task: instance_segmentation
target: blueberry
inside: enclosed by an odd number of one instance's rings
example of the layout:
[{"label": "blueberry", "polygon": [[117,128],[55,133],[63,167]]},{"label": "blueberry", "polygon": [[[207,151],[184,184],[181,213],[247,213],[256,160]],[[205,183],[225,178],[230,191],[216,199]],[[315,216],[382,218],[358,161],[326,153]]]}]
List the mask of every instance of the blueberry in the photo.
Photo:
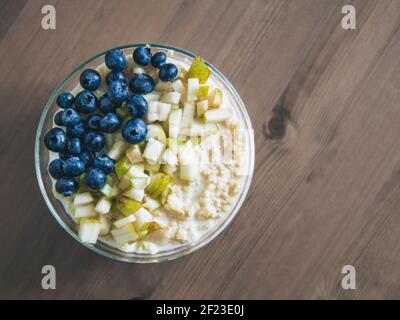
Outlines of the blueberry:
[{"label": "blueberry", "polygon": [[54,123],[59,126],[63,126],[65,125],[62,119],[62,115],[63,111],[60,111],[56,113],[54,117]]},{"label": "blueberry", "polygon": [[67,146],[68,150],[69,153],[76,156],[79,155],[82,151],[82,147],[81,142],[79,138],[71,138],[73,139],[69,139],[68,142]]},{"label": "blueberry", "polygon": [[100,111],[104,113],[115,112],[117,108],[122,104],[120,103],[116,103],[111,100],[109,95],[110,94],[106,93],[100,98],[99,103],[99,107]]},{"label": "blueberry", "polygon": [[66,160],[71,157],[72,157],[72,155],[68,153],[59,153],[59,157],[60,159],[65,161]]},{"label": "blueberry", "polygon": [[78,191],[79,185],[77,181],[73,178],[65,177],[61,177],[56,183],[55,188],[58,193],[66,197],[72,195]]},{"label": "blueberry", "polygon": [[139,118],[135,118],[137,119],[132,119],[126,122],[122,130],[122,137],[128,142],[132,144],[137,144],[145,140],[147,133],[147,127],[144,121]]},{"label": "blueberry", "polygon": [[94,114],[87,117],[86,122],[88,128],[95,131],[99,130],[99,122],[101,118],[101,116],[96,114]]},{"label": "blueberry", "polygon": [[75,99],[76,110],[82,113],[87,114],[91,113],[91,112],[95,111],[96,107],[97,107],[98,103],[96,96],[90,91],[86,90],[84,90],[77,94],[77,95]]},{"label": "blueberry", "polygon": [[132,115],[133,117],[137,118],[141,118],[147,113],[148,109],[148,104],[146,100],[140,95],[138,94],[134,94],[129,96],[126,102],[126,105],[129,111]]},{"label": "blueberry", "polygon": [[129,92],[127,84],[123,82],[119,81],[116,81],[111,83],[108,90],[108,94],[111,100],[115,103],[120,103],[124,102],[127,98],[129,94]]},{"label": "blueberry", "polygon": [[63,92],[65,93],[61,93],[57,98],[57,104],[60,108],[67,109],[65,108],[70,108],[73,106],[75,98],[74,97],[71,93],[67,92]]},{"label": "blueberry", "polygon": [[113,49],[106,52],[105,57],[105,63],[108,68],[113,71],[118,72],[122,71],[127,65],[127,61],[124,55],[120,50],[116,49]]},{"label": "blueberry", "polygon": [[145,66],[149,64],[151,60],[151,53],[150,48],[146,47],[139,47],[135,49],[133,53],[133,58],[136,64],[143,66]]},{"label": "blueberry", "polygon": [[142,73],[137,75],[133,77],[129,84],[131,89],[134,93],[141,94],[147,94],[153,91],[155,86],[154,80],[153,79],[150,75]]},{"label": "blueberry", "polygon": [[86,133],[84,137],[84,144],[86,148],[88,151],[97,152],[99,151],[104,147],[105,143],[105,138],[103,134],[98,132],[94,132],[93,131]]},{"label": "blueberry", "polygon": [[116,81],[127,82],[127,78],[125,74],[122,72],[114,72],[112,71],[107,75],[106,80],[107,85],[109,85],[113,82]]},{"label": "blueberry", "polygon": [[46,134],[44,138],[44,142],[46,146],[50,151],[57,152],[63,152],[66,150],[67,144],[67,137],[64,131],[60,128],[53,128]]},{"label": "blueberry", "polygon": [[108,133],[112,133],[116,131],[121,125],[121,121],[119,117],[114,113],[107,113],[106,115],[102,117],[99,123],[99,127],[101,131]]},{"label": "blueberry", "polygon": [[114,171],[114,163],[112,159],[105,155],[99,155],[94,159],[93,163],[93,167],[101,170],[108,174]]},{"label": "blueberry", "polygon": [[101,83],[101,77],[99,73],[96,70],[92,69],[86,69],[81,73],[80,78],[80,83],[83,88],[87,90],[93,91],[98,89]]},{"label": "blueberry", "polygon": [[107,176],[105,172],[97,168],[92,168],[86,173],[85,178],[85,184],[89,187],[96,190],[100,189],[104,186],[106,182]]},{"label": "blueberry", "polygon": [[77,124],[80,122],[80,116],[78,112],[71,108],[68,108],[64,110],[61,116],[62,122],[65,124],[63,125],[69,126]]},{"label": "blueberry", "polygon": [[78,138],[82,137],[85,133],[86,129],[85,125],[83,121],[81,121],[75,125],[69,126],[66,128],[67,136],[70,138]]},{"label": "blueberry", "polygon": [[75,177],[81,175],[85,170],[85,166],[83,162],[79,157],[69,157],[71,158],[66,159],[63,164],[63,171],[66,176]]},{"label": "blueberry", "polygon": [[55,179],[60,179],[63,175],[63,165],[64,161],[60,159],[55,159],[55,160],[50,161],[48,169],[51,176]]},{"label": "blueberry", "polygon": [[83,151],[79,156],[79,157],[84,164],[86,169],[87,168],[90,167],[93,163],[95,156],[96,155],[92,152],[88,151]]},{"label": "blueberry", "polygon": [[160,68],[159,73],[159,78],[163,81],[172,81],[177,77],[178,71],[176,65],[170,63],[166,63]]},{"label": "blueberry", "polygon": [[160,51],[158,52],[152,56],[151,60],[151,64],[156,68],[159,68],[166,63],[167,57],[167,56],[164,52]]}]

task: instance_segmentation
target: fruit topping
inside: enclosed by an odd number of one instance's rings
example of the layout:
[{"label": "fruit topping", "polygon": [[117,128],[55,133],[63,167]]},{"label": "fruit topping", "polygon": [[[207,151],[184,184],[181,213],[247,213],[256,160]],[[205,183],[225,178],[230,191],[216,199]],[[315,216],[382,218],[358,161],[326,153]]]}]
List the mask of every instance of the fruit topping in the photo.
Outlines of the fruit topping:
[{"label": "fruit topping", "polygon": [[83,88],[87,90],[94,91],[98,89],[101,83],[101,77],[99,73],[95,70],[91,69],[86,69],[81,73],[80,78],[80,83]]},{"label": "fruit topping", "polygon": [[198,56],[196,56],[192,63],[186,76],[188,78],[196,78],[200,80],[198,81],[202,84],[206,83],[211,73],[208,67],[202,59]]},{"label": "fruit topping", "polygon": [[165,81],[174,81],[178,74],[178,69],[175,64],[170,63],[166,63],[162,65],[159,70],[159,76],[160,80]]}]

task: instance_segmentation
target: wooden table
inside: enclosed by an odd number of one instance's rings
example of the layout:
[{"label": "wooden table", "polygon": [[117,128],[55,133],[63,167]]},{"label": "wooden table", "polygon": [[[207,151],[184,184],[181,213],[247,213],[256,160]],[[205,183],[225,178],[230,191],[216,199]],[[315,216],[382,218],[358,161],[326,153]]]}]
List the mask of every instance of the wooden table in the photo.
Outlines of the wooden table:
[{"label": "wooden table", "polygon": [[[79,299],[95,298],[128,299],[180,298],[191,299],[257,299],[284,298],[325,299],[400,298],[400,0],[378,0],[343,1],[339,0],[245,1],[218,0],[56,1],[0,0],[0,137],[1,198],[0,251],[0,298]],[[220,69],[233,83],[245,102],[255,131],[256,153],[256,169],[250,193],[244,206],[229,228],[213,242],[196,253],[172,262],[149,265],[137,265],[112,261],[90,252],[66,234],[51,215],[40,193],[34,172],[33,149],[35,132],[42,109],[55,85],[81,61],[106,48],[135,42],[159,42],[172,44],[200,54]],[[41,26],[43,4],[54,4],[57,11],[57,30],[44,31]],[[57,290],[41,290],[42,265],[55,265],[57,273]],[[342,6],[351,3],[357,12],[357,30],[342,30]],[[343,290],[341,268],[348,263],[356,268],[357,290]]]}]

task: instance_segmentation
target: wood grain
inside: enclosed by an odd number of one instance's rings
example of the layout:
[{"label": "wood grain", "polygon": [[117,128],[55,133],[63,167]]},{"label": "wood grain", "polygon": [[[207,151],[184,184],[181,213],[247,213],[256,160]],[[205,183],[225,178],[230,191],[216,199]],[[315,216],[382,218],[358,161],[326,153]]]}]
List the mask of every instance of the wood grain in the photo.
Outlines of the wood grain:
[{"label": "wood grain", "polygon": [[[31,1],[0,0],[0,98],[2,109],[0,120],[0,152],[2,216],[0,227],[0,298],[43,299],[176,299],[226,298],[231,299],[377,299],[400,298],[400,215],[400,124],[400,1],[396,0],[311,0],[271,1],[213,0],[64,1]],[[250,193],[244,206],[229,228],[208,246],[191,255],[172,262],[143,266],[111,261],[90,252],[67,235],[52,217],[41,196],[37,185],[33,162],[34,136],[40,114],[51,91],[72,68],[95,53],[113,46],[137,42],[164,42],[196,52],[210,61],[230,79],[244,100],[255,131],[256,153],[256,170]],[[44,4],[54,4],[57,10],[57,30],[47,32],[41,28],[41,9]],[[357,9],[357,30],[343,30],[340,25],[342,5],[352,3]],[[57,272],[57,290],[47,291],[41,289],[41,267],[46,264],[55,265]],[[357,290],[341,289],[341,267],[347,264],[355,265],[357,272]]]}]

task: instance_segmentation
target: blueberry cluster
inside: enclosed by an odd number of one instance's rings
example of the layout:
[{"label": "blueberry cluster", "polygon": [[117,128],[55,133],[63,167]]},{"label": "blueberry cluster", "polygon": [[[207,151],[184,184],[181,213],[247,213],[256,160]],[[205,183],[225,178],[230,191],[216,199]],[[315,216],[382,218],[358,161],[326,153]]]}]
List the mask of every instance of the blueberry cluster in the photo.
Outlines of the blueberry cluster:
[{"label": "blueberry cluster", "polygon": [[[128,143],[137,144],[145,140],[147,133],[147,125],[142,119],[147,112],[148,108],[147,102],[142,95],[150,93],[154,90],[155,84],[153,78],[145,73],[135,75],[129,80],[124,72],[128,64],[125,56],[119,49],[112,49],[105,54],[105,64],[110,71],[106,78],[107,92],[98,99],[94,93],[100,87],[102,80],[100,74],[94,69],[85,69],[80,76],[80,83],[84,90],[80,92],[75,96],[68,92],[61,93],[57,99],[57,104],[62,110],[55,114],[54,121],[57,126],[49,131],[44,138],[45,145],[51,151],[59,153],[59,158],[49,162],[49,173],[56,181],[56,191],[64,196],[70,196],[77,192],[79,184],[76,178],[84,174],[84,183],[90,188],[96,190],[101,189],[106,183],[107,175],[114,171],[114,161],[102,153],[105,143],[105,133],[113,133],[122,126],[121,135]],[[160,51],[152,55],[149,47],[137,47],[133,53],[133,59],[137,65],[146,66],[150,64],[154,67],[159,69],[159,78],[163,81],[174,81],[179,71],[174,64],[166,63],[167,57],[165,53]],[[132,117],[124,123],[118,115],[125,106]],[[98,110],[101,114],[94,113]]]}]

